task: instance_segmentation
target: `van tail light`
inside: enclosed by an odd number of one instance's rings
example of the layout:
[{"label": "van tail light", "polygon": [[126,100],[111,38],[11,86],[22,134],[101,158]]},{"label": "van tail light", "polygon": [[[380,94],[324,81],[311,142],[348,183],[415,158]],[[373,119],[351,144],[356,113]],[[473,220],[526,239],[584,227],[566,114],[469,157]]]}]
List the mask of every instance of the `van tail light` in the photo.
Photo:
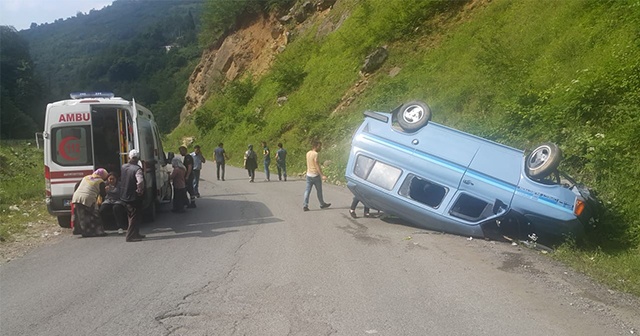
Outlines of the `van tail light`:
[{"label": "van tail light", "polygon": [[585,205],[584,201],[580,199],[576,199],[575,205],[574,208],[574,212],[576,216],[580,216],[582,213],[585,207]]},{"label": "van tail light", "polygon": [[45,165],[45,169],[44,173],[45,177],[45,194],[47,197],[51,197],[51,176],[50,169],[49,167]]}]

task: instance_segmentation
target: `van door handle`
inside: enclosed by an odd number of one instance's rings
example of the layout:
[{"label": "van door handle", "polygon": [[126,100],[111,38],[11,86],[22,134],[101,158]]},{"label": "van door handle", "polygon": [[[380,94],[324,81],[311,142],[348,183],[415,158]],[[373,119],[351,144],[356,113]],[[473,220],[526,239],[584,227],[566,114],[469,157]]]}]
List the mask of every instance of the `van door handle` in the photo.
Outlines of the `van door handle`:
[{"label": "van door handle", "polygon": [[474,185],[472,181],[468,179],[463,180],[463,183],[469,185],[473,186]]}]

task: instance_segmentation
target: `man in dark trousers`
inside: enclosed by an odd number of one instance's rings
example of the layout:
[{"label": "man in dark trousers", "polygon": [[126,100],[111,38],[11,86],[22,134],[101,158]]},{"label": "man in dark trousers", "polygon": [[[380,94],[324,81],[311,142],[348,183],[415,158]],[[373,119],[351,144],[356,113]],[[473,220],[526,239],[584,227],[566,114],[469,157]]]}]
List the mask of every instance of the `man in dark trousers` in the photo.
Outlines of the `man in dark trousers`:
[{"label": "man in dark trousers", "polygon": [[270,159],[270,150],[267,145],[266,141],[262,141],[261,143],[263,147],[263,155],[264,169],[266,177],[265,181],[270,181],[270,169],[269,169],[271,157]]},{"label": "man in dark trousers", "polygon": [[193,179],[193,189],[196,197],[200,199],[199,187],[200,173],[202,169],[203,165],[206,161],[202,153],[199,145],[194,146],[194,151],[190,154],[192,157],[194,162],[192,171]]},{"label": "man in dark trousers", "polygon": [[144,188],[144,180],[142,168],[138,165],[140,158],[140,154],[138,150],[134,149],[129,152],[129,162],[123,165],[121,169],[120,190],[120,199],[124,202],[128,217],[128,227],[126,237],[126,242],[134,242],[141,241],[145,236],[139,233],[139,228],[142,217],[142,207]]},{"label": "man in dark trousers", "polygon": [[279,180],[282,180],[282,176],[284,175],[284,181],[287,181],[286,162],[286,157],[287,151],[283,148],[283,144],[281,143],[277,143],[278,149],[275,157],[276,161],[277,169]]},{"label": "man in dark trousers", "polygon": [[[220,180],[225,181],[225,163],[228,158],[227,154],[223,147],[223,143],[221,142],[215,150],[214,153],[214,157],[216,164],[216,168],[217,180]],[[222,175],[221,173],[222,170]]]},{"label": "man in dark trousers", "polygon": [[193,157],[187,152],[187,148],[185,146],[181,146],[179,149],[180,154],[184,157],[183,161],[183,165],[184,165],[186,169],[185,178],[186,185],[186,189],[189,194],[190,198],[189,205],[188,203],[187,208],[196,208],[195,199],[196,195],[194,189],[194,176],[193,172],[194,162]]}]

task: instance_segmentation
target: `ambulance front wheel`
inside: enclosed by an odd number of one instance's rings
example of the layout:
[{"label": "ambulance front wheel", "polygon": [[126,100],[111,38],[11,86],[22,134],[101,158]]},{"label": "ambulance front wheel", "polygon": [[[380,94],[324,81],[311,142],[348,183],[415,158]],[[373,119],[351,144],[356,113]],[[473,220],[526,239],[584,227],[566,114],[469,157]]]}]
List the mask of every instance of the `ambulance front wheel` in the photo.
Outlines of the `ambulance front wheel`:
[{"label": "ambulance front wheel", "polygon": [[71,228],[71,216],[69,215],[65,216],[58,216],[57,218],[59,226],[63,228]]}]

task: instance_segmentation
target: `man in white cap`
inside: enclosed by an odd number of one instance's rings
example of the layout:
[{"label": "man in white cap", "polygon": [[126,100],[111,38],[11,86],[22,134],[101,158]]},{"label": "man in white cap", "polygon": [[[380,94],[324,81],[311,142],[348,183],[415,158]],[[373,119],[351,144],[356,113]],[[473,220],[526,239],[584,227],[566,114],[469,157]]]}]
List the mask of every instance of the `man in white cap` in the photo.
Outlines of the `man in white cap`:
[{"label": "man in white cap", "polygon": [[139,234],[139,227],[142,217],[142,208],[144,188],[144,179],[142,169],[138,164],[140,159],[140,154],[138,150],[132,149],[129,153],[129,162],[123,165],[121,169],[120,189],[121,191],[120,198],[125,204],[128,216],[128,228],[126,238],[126,242],[133,242],[140,241],[146,236]]}]

